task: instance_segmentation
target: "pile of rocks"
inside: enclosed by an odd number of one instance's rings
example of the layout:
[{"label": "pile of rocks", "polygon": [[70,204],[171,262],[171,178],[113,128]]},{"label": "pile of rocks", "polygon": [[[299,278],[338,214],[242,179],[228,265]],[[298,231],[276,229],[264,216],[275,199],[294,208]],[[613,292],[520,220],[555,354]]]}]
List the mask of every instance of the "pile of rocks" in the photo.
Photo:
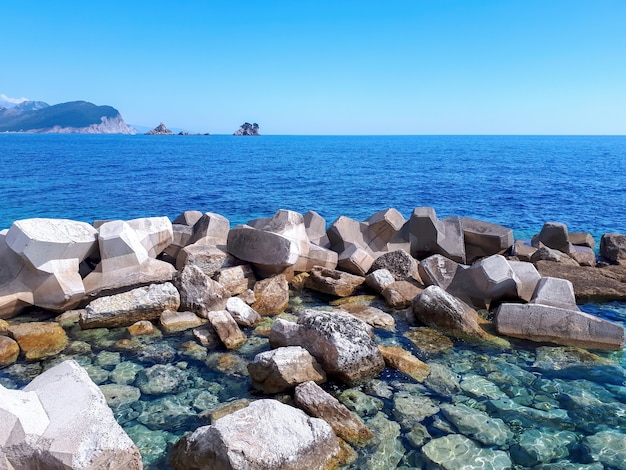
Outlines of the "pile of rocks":
[{"label": "pile of rocks", "polygon": [[[514,241],[511,229],[474,219],[454,217],[438,219],[433,208],[419,207],[407,221],[396,209],[381,210],[362,222],[342,216],[330,225],[318,214],[279,210],[274,216],[231,228],[228,219],[218,214],[187,211],[171,222],[165,217],[85,223],[54,219],[30,219],[15,222],[10,229],[0,232],[0,318],[10,319],[29,305],[78,317],[81,329],[127,327],[134,335],[158,327],[169,333],[190,329],[202,345],[216,335],[226,349],[238,349],[247,339],[246,330],[287,309],[291,289],[309,289],[335,299],[369,291],[382,296],[391,311],[401,312],[416,324],[427,325],[452,336],[481,341],[504,342],[493,333],[527,340],[602,349],[622,349],[625,330],[619,325],[582,313],[576,305],[577,281],[544,273],[565,266],[571,278],[587,270],[623,273],[623,278],[613,275],[610,290],[595,282],[599,297],[626,298],[626,274],[623,263],[626,258],[626,236],[613,234],[602,237],[601,255],[616,265],[596,264],[592,238],[586,234],[569,234],[565,225],[548,223],[530,243]],[[314,468],[325,468],[342,458],[336,435],[357,446],[373,436],[363,423],[318,386],[330,377],[350,385],[378,376],[384,367],[394,367],[421,382],[429,376],[430,368],[402,347],[376,345],[372,329],[393,327],[393,316],[372,307],[350,303],[329,310],[303,309],[295,322],[276,318],[268,332],[272,350],[260,353],[247,366],[254,386],[266,393],[294,392],[295,404],[311,416],[272,400],[264,400],[189,435],[178,444],[171,460],[176,468],[196,468],[197,462],[227,459],[232,468],[248,468],[260,461],[277,463],[273,468],[303,468],[290,463],[295,458]],[[14,363],[21,351],[28,360],[54,355],[63,350],[68,340],[63,329],[57,322],[9,323],[0,319],[0,365]],[[246,441],[259,439],[258,449],[245,453],[250,460],[242,463],[240,423],[254,422],[265,419],[262,435],[255,437],[256,427],[248,425]],[[303,431],[291,430],[291,440],[281,434],[281,419],[300,424]],[[270,456],[264,440],[286,443],[273,449]],[[493,325],[483,318],[494,315]]]}]

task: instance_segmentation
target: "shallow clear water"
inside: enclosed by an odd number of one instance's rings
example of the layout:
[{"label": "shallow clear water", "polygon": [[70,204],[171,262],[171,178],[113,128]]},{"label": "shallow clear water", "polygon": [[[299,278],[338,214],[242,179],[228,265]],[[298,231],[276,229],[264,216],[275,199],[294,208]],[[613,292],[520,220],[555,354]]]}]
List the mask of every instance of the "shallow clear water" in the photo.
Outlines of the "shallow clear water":
[{"label": "shallow clear water", "polygon": [[[512,227],[519,239],[538,232],[545,221],[561,221],[573,231],[589,231],[597,238],[605,232],[626,232],[626,137],[302,137],[268,136],[247,139],[228,136],[70,136],[1,134],[0,139],[0,228],[9,227],[13,220],[30,217],[60,217],[86,221],[164,215],[174,217],[188,208],[221,213],[236,224],[286,208],[303,212],[313,208],[330,222],[341,214],[362,220],[382,208],[395,207],[408,217],[415,206],[434,206],[439,216],[458,215],[478,218]],[[600,458],[588,446],[589,437],[605,431],[626,433],[626,363],[622,352],[586,356],[565,349],[520,342],[505,350],[456,341],[452,349],[436,353],[423,351],[402,335],[410,328],[398,315],[396,332],[377,331],[380,344],[400,344],[427,362],[436,373],[423,385],[398,372],[386,369],[380,379],[353,389],[331,382],[325,387],[361,415],[378,437],[362,450],[350,468],[423,468],[423,444],[460,432],[453,413],[461,411],[467,420],[478,420],[487,432],[479,437],[464,429],[481,447],[468,451],[468,460],[475,464],[478,454],[492,464],[507,455],[518,468],[530,468],[542,462],[557,461],[590,464]],[[76,325],[67,329],[72,342],[61,356],[40,362],[20,363],[0,370],[0,384],[20,388],[47,367],[72,356],[87,368],[93,380],[107,390],[117,419],[138,444],[148,469],[167,468],[165,457],[168,447],[186,432],[208,422],[208,414],[219,405],[239,399],[262,396],[251,388],[245,365],[256,353],[269,348],[266,338],[248,329],[249,341],[235,353],[216,347],[198,348],[190,332],[129,340],[126,329],[81,331]],[[582,305],[584,311],[626,324],[626,303]],[[323,305],[327,301],[304,294],[293,297],[288,313],[297,314],[303,305]],[[170,378],[171,382],[150,382],[150,369]],[[605,446],[620,446],[600,433]],[[610,461],[597,468],[624,468]],[[449,460],[445,446],[436,450]]]}]

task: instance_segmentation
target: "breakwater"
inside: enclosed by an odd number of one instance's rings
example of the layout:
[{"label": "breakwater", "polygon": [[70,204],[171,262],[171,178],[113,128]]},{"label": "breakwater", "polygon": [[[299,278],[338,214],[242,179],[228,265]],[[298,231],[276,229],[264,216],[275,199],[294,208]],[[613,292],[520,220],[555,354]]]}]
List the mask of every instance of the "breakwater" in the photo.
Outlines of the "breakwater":
[{"label": "breakwater", "polygon": [[[416,208],[408,221],[393,209],[378,211],[362,221],[341,217],[329,225],[316,214],[283,211],[235,228],[220,214],[187,212],[171,223],[166,217],[104,222],[89,227],[72,221],[21,221],[4,234],[5,257],[12,253],[14,271],[21,276],[20,304],[5,304],[6,329],[19,345],[20,326],[33,322],[59,325],[64,334],[48,334],[50,349],[22,347],[20,359],[0,371],[3,386],[16,389],[67,358],[74,358],[102,390],[116,418],[137,445],[148,468],[164,468],[181,436],[255,400],[270,397],[293,405],[293,373],[269,374],[261,365],[273,362],[262,354],[298,346],[313,356],[318,366],[309,380],[318,382],[369,429],[373,437],[356,439],[341,458],[342,465],[355,468],[417,468],[445,461],[458,466],[484,459],[495,468],[528,467],[556,462],[621,467],[606,456],[623,448],[624,428],[623,303],[578,307],[576,297],[592,295],[577,288],[577,276],[584,272],[597,285],[603,300],[624,298],[624,288],[590,275],[607,272],[618,279],[621,265],[597,265],[589,236],[570,234],[562,224],[546,224],[531,244],[516,243],[509,228],[469,218],[439,218],[432,208]],[[507,309],[528,308],[525,324],[537,318],[554,321],[553,328],[517,331]],[[337,333],[359,347],[329,354],[318,346]],[[582,338],[562,324],[562,314],[571,326],[580,321],[610,325]],[[556,265],[572,278],[571,283],[540,273]],[[71,238],[73,250],[57,249],[64,236]],[[285,360],[301,367],[303,351]],[[58,295],[54,285],[75,287]],[[349,336],[362,327],[365,336]],[[21,311],[29,301],[37,307]],[[579,309],[599,312],[590,317]]]}]

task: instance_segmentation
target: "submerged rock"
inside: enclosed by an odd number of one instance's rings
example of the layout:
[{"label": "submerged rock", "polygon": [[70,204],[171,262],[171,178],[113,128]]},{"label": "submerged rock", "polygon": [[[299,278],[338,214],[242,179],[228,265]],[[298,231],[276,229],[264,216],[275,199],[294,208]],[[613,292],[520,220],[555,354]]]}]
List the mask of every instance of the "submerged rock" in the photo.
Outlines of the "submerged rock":
[{"label": "submerged rock", "polygon": [[66,333],[58,323],[46,322],[30,322],[26,323],[16,324],[9,327],[9,333],[18,344],[22,352],[25,356],[27,360],[36,360],[55,355],[62,351],[67,344],[68,340]]},{"label": "submerged rock", "polygon": [[506,452],[487,448],[482,448],[472,440],[459,434],[452,434],[440,438],[434,439],[424,445],[423,450],[424,455],[430,463],[438,465],[445,470],[455,470],[462,468],[465,470],[481,470],[485,469],[500,470],[508,470],[512,465],[510,458]]},{"label": "submerged rock", "polygon": [[510,428],[500,418],[492,418],[486,413],[472,408],[463,404],[441,404],[441,409],[446,418],[453,424],[461,434],[474,439],[488,446],[503,446],[512,439],[513,434]]}]

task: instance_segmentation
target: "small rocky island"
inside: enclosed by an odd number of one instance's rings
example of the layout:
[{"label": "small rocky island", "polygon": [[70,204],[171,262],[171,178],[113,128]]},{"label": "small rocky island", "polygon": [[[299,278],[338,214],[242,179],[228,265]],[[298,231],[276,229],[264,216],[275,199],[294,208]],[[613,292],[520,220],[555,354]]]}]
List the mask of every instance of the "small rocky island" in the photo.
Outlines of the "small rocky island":
[{"label": "small rocky island", "polygon": [[259,125],[256,123],[251,124],[246,122],[240,126],[240,128],[232,135],[239,136],[260,136],[259,129]]},{"label": "small rocky island", "polygon": [[161,122],[158,126],[151,130],[145,133],[145,135],[173,135],[173,132],[167,128],[163,122]]}]

